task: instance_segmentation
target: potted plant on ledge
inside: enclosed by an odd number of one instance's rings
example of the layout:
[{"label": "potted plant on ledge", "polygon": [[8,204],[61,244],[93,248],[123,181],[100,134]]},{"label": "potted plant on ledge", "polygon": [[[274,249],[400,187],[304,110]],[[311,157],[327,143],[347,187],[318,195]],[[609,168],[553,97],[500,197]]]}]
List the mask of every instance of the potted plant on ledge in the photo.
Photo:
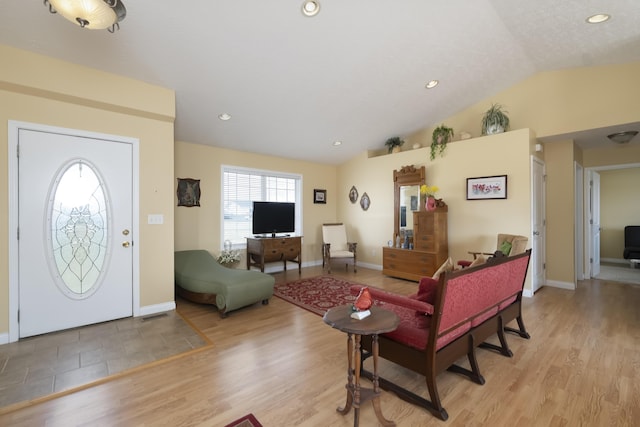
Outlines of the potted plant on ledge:
[{"label": "potted plant on ledge", "polygon": [[391,153],[399,152],[400,151],[400,147],[404,144],[405,141],[396,136],[397,137],[392,137],[388,139],[385,143],[385,146],[389,147],[388,148],[388,152]]},{"label": "potted plant on ledge", "polygon": [[485,113],[482,120],[482,135],[488,135],[506,132],[509,128],[509,118],[506,114],[507,112],[501,105],[496,103],[491,105],[491,107]]},{"label": "potted plant on ledge", "polygon": [[448,143],[453,138],[454,132],[452,128],[448,127],[442,124],[433,131],[432,136],[431,152],[430,157],[433,161],[438,153],[441,157],[445,150]]}]

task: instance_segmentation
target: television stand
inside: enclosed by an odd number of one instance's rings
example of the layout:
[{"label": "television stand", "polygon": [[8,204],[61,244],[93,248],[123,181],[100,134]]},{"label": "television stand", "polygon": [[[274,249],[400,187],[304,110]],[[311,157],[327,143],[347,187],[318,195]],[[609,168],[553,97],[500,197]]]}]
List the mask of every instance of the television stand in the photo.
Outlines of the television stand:
[{"label": "television stand", "polygon": [[252,266],[259,268],[263,273],[266,263],[283,261],[284,270],[287,271],[287,262],[293,262],[298,264],[299,275],[301,272],[301,236],[294,236],[292,237],[275,237],[247,238],[247,251],[246,256],[247,270],[250,270]]}]

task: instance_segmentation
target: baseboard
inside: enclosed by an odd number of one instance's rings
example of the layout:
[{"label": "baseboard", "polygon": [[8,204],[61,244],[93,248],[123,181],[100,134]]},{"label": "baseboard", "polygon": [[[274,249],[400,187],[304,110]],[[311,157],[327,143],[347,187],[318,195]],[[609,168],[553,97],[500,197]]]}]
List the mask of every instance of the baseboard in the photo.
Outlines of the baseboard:
[{"label": "baseboard", "polygon": [[[265,273],[275,273],[283,271],[283,266],[281,262],[271,263],[265,266]],[[382,266],[377,264],[373,264],[367,263],[357,262],[358,267],[368,268],[373,270],[382,271]],[[302,268],[322,265],[322,260],[313,260],[315,261],[303,262],[302,264]],[[297,269],[297,264],[293,263],[287,263],[287,270]],[[254,267],[252,270],[256,270]],[[337,262],[334,263],[337,265]]]},{"label": "baseboard", "polygon": [[571,290],[575,290],[576,288],[575,284],[571,282],[566,282],[550,280],[546,280],[545,286],[553,287],[562,289]]},{"label": "baseboard", "polygon": [[0,333],[0,345],[7,344],[9,343],[9,334],[7,333]]},{"label": "baseboard", "polygon": [[175,301],[170,301],[164,303],[147,306],[141,307],[138,314],[134,317],[139,317],[146,316],[163,312],[175,310],[176,306]]},{"label": "baseboard", "polygon": [[523,289],[523,291],[522,295],[525,297],[533,297],[534,295],[534,294],[531,290],[525,289]]},{"label": "baseboard", "polygon": [[361,267],[368,268],[374,270],[381,271],[382,269],[382,265],[366,263],[362,263],[358,262],[358,266],[363,266]]},{"label": "baseboard", "polygon": [[619,264],[629,265],[629,260],[624,259],[612,258],[601,258],[600,260],[601,262],[605,262]]}]

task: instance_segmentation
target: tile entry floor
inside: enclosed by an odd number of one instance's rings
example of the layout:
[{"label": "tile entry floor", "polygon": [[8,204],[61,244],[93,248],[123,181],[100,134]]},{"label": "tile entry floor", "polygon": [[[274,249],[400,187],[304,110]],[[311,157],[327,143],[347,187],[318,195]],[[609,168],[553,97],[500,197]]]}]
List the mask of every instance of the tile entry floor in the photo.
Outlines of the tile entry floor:
[{"label": "tile entry floor", "polygon": [[210,344],[184,321],[178,313],[171,311],[146,317],[128,318],[22,339],[14,343],[0,345],[0,407],[6,406],[74,388],[144,364],[162,359]]}]

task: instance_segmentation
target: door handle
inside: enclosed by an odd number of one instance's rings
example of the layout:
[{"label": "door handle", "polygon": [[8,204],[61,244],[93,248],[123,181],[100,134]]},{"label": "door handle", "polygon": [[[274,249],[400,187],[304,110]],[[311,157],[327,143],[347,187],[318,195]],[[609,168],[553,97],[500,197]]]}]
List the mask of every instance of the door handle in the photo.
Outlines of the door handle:
[{"label": "door handle", "polygon": [[536,231],[535,232],[534,230],[533,235],[536,236],[540,235],[540,232]]},{"label": "door handle", "polygon": [[126,248],[128,248],[130,246],[130,242],[128,241],[126,241],[122,243],[122,246]]}]

